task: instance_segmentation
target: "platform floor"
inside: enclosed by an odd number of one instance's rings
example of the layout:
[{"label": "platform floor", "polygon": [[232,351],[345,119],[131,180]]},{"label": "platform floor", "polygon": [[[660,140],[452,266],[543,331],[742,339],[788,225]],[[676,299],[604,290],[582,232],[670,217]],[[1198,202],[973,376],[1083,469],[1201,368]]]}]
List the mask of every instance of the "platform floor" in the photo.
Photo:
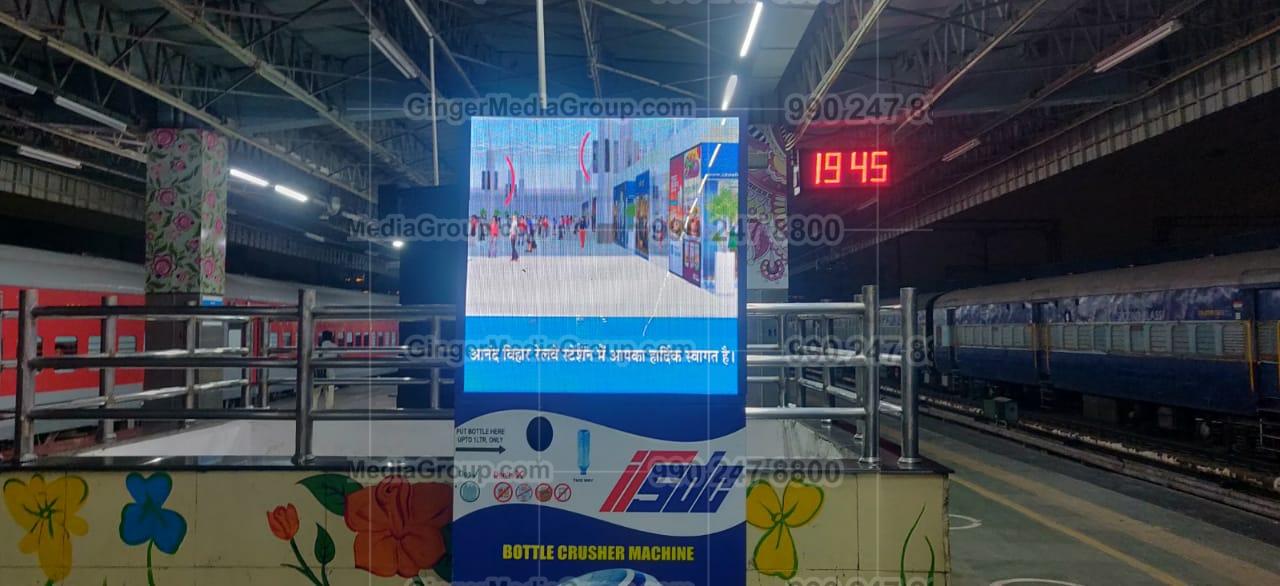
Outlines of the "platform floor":
[{"label": "platform floor", "polygon": [[[1120,476],[1040,452],[960,426],[924,418],[921,453],[953,469],[950,501],[953,583],[958,585],[1055,584],[1059,585],[1230,584],[1280,584],[1280,523],[1135,479]],[[898,425],[896,419],[885,419],[886,428]]]}]

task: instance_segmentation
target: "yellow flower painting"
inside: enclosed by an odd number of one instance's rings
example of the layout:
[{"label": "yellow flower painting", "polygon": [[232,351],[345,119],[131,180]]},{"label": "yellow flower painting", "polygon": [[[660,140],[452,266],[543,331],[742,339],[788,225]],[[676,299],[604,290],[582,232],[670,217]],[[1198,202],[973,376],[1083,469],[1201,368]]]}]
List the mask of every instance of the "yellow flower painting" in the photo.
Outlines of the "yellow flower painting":
[{"label": "yellow flower painting", "polygon": [[820,510],[824,499],[822,488],[794,478],[784,487],[781,499],[771,484],[763,480],[754,481],[747,489],[747,520],[751,525],[766,530],[753,551],[752,563],[760,573],[789,580],[795,576],[798,568],[797,550],[791,530],[804,525],[812,520]]},{"label": "yellow flower painting", "polygon": [[84,536],[88,530],[88,523],[77,514],[87,498],[88,486],[82,478],[68,475],[47,483],[42,476],[37,474],[27,483],[12,478],[3,484],[3,498],[10,516],[25,532],[18,545],[20,552],[27,554],[35,553],[49,585],[64,580],[72,570],[72,536]]}]

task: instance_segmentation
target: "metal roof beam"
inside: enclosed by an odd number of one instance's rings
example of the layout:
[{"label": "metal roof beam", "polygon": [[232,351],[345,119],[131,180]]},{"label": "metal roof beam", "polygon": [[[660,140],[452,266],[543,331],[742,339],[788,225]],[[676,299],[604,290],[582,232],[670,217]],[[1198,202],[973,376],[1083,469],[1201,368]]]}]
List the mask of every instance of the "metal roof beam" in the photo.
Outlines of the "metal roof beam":
[{"label": "metal roof beam", "polygon": [[810,126],[824,98],[838,79],[848,63],[889,3],[889,0],[839,0],[833,3],[825,3],[814,12],[812,23],[798,47],[779,84],[781,99],[778,103],[785,103],[786,96],[796,94],[806,96],[806,106],[788,147],[793,146]]},{"label": "metal roof beam", "polygon": [[[251,68],[262,78],[313,110],[326,120],[403,177],[421,185],[427,185],[432,182],[425,174],[408,166],[398,154],[378,143],[376,139],[340,116],[335,105],[327,103],[299,84],[291,77],[277,69],[269,59],[271,53],[269,47],[246,48],[220,28],[208,22],[197,11],[182,0],[156,0],[159,4],[168,9],[172,14],[246,66]],[[272,40],[278,39],[282,33],[275,32]],[[298,50],[296,44],[293,49]]]},{"label": "metal roof beam", "polygon": [[[194,61],[175,51],[168,44],[147,42],[141,45],[121,47],[114,43],[84,43],[83,37],[100,37],[115,30],[96,30],[94,21],[81,22],[77,27],[87,32],[81,35],[45,31],[50,30],[65,31],[69,29],[66,10],[45,11],[33,2],[21,3],[15,12],[0,12],[0,24],[21,34],[20,46],[30,45],[44,47],[112,80],[112,86],[100,100],[107,100],[118,82],[206,125],[233,139],[232,150],[236,152],[238,144],[250,147],[239,151],[258,157],[265,155],[283,162],[309,175],[366,200],[372,199],[367,190],[370,183],[366,168],[356,168],[342,175],[323,172],[324,167],[336,168],[336,156],[330,151],[299,151],[280,143],[276,146],[256,137],[249,136],[217,114],[204,111],[194,104],[195,94],[185,90],[166,91],[162,86],[170,84],[210,87],[226,84],[231,76],[225,71]],[[95,20],[105,27],[132,27],[124,16]],[[11,58],[19,57],[16,49]]]}]

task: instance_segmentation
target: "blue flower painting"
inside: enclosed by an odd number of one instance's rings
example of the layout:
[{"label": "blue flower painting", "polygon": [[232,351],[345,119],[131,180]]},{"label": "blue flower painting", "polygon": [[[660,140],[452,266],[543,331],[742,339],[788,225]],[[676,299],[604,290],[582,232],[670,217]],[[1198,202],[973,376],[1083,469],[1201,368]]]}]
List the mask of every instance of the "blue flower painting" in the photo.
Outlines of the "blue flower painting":
[{"label": "blue flower painting", "polygon": [[163,508],[172,490],[172,479],[166,472],[157,472],[147,477],[134,471],[126,477],[126,487],[134,502],[126,504],[122,510],[119,530],[122,541],[131,546],[147,544],[147,577],[149,586],[155,585],[152,564],[152,548],[171,555],[177,552],[186,534],[187,524],[184,518],[175,511]]}]

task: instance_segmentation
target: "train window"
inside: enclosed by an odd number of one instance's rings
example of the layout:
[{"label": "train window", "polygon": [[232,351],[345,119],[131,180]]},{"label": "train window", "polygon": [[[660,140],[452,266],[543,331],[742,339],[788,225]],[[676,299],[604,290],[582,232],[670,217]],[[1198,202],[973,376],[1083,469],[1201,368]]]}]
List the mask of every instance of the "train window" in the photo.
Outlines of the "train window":
[{"label": "train window", "polygon": [[1146,353],[1148,351],[1147,342],[1147,326],[1142,324],[1134,324],[1129,326],[1129,347],[1132,352]]},{"label": "train window", "polygon": [[101,336],[92,336],[89,338],[87,352],[89,354],[98,354],[102,352],[101,345]]},{"label": "train window", "polygon": [[1172,327],[1172,352],[1175,354],[1187,354],[1191,353],[1191,339],[1190,324],[1178,323]]},{"label": "train window", "polygon": [[1014,347],[1021,348],[1026,346],[1026,325],[1018,325],[1013,327],[1013,338],[1012,343]]},{"label": "train window", "polygon": [[78,340],[75,336],[57,336],[54,341],[54,348],[55,356],[73,356],[79,353]]},{"label": "train window", "polygon": [[1217,346],[1217,324],[1197,324],[1195,331],[1195,353],[1202,354],[1214,355],[1219,354]]},{"label": "train window", "polygon": [[1110,330],[1110,350],[1118,352],[1124,352],[1129,350],[1128,345],[1129,339],[1128,325],[1116,324],[1111,326]]},{"label": "train window", "polygon": [[289,332],[285,332],[283,335],[283,342],[284,346],[288,347],[292,346],[292,334]]},{"label": "train window", "polygon": [[370,339],[369,340],[369,335],[368,333],[364,333],[363,335],[362,333],[362,338],[361,345],[364,347],[368,347]]},{"label": "train window", "polygon": [[1094,328],[1093,335],[1093,345],[1095,350],[1104,351],[1108,348],[1108,327],[1100,325]]},{"label": "train window", "polygon": [[1259,322],[1257,326],[1257,345],[1259,358],[1272,360],[1277,358],[1277,322],[1273,321],[1267,322]]},{"label": "train window", "polygon": [[1051,348],[1059,348],[1063,346],[1063,326],[1059,324],[1050,325],[1050,344]]},{"label": "train window", "polygon": [[1078,349],[1077,337],[1079,326],[1072,324],[1064,326],[1063,333],[1063,348],[1070,350],[1074,350]]},{"label": "train window", "polygon": [[43,344],[43,337],[37,336],[36,340],[36,344],[35,353],[37,357],[41,357],[44,355]]},{"label": "train window", "polygon": [[389,333],[390,341],[389,339],[390,345],[394,346],[397,345],[397,341],[398,333],[396,332],[391,332]]},{"label": "train window", "polygon": [[1222,325],[1222,351],[1223,355],[1233,357],[1242,357],[1245,353],[1244,325],[1240,322],[1230,322]]},{"label": "train window", "polygon": [[353,333],[349,331],[345,333],[346,345],[349,346],[353,345]]},{"label": "train window", "polygon": [[274,332],[269,335],[269,346],[273,348],[278,347],[278,338],[279,334]]},{"label": "train window", "polygon": [[1105,350],[1105,345],[1099,345],[1097,337],[1099,331],[1105,331],[1106,325],[1082,325],[1079,330],[1077,343],[1080,350]]},{"label": "train window", "polygon": [[1149,343],[1150,353],[1167,354],[1170,352],[1170,334],[1171,326],[1168,324],[1151,324],[1149,331]]},{"label": "train window", "polygon": [[1011,347],[1013,343],[1013,339],[1012,326],[1007,325],[999,327],[1001,338],[999,341],[999,345],[1003,347]]},{"label": "train window", "polygon": [[[75,336],[56,336],[54,342],[54,356],[73,356],[79,353],[78,340]],[[71,372],[75,369],[55,369],[55,372]]]},{"label": "train window", "polygon": [[120,336],[117,341],[117,353],[132,353],[138,351],[137,338],[134,336]]}]

